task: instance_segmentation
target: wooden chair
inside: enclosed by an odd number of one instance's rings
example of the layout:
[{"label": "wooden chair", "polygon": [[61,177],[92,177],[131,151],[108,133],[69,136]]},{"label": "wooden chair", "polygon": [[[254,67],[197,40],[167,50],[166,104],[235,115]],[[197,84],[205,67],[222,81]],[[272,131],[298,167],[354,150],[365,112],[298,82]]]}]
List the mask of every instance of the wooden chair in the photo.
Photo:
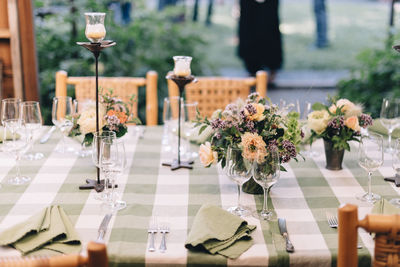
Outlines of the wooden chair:
[{"label": "wooden chair", "polygon": [[87,247],[87,256],[83,256],[79,254],[69,255],[65,255],[49,257],[28,257],[24,258],[22,257],[0,258],[0,267],[55,267],[108,267],[108,260],[106,246],[104,243],[90,242]]},{"label": "wooden chair", "polygon": [[[256,77],[240,78],[214,77],[197,77],[198,82],[189,84],[185,87],[185,96],[187,101],[192,102],[198,102],[198,108],[201,115],[204,116],[210,117],[216,109],[225,109],[225,106],[239,98],[246,99],[250,92],[251,87],[254,86],[261,97],[266,97],[267,91],[267,72],[263,71],[257,71]],[[168,80],[168,84],[169,96],[179,96],[179,89],[173,81]]]},{"label": "wooden chair", "polygon": [[337,267],[357,266],[358,261],[357,252],[357,227],[363,227],[366,231],[375,233],[375,249],[374,253],[373,266],[377,267],[386,266],[400,266],[400,215],[387,215],[369,214],[362,220],[358,222],[358,213],[357,206],[348,204],[338,209],[338,218],[339,246]]},{"label": "wooden chair", "polygon": [[[109,89],[113,89],[115,95],[122,99],[124,101],[128,101],[132,94],[138,97],[138,88],[144,86],[146,87],[146,125],[157,125],[158,110],[157,97],[157,80],[158,74],[154,71],[148,71],[145,78],[139,77],[99,77],[99,87],[105,90]],[[71,85],[75,86],[75,96],[77,100],[91,99],[95,99],[95,77],[69,77],[66,71],[58,71],[56,74],[56,96],[67,96],[67,85]],[[132,109],[132,114],[137,117],[138,102],[135,102]]]}]

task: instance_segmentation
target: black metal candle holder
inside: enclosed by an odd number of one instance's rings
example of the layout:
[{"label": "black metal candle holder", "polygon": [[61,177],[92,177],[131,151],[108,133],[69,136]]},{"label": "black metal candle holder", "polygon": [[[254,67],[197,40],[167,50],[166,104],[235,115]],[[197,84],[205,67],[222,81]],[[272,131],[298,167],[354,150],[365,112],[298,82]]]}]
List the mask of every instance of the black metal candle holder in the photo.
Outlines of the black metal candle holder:
[{"label": "black metal candle holder", "polygon": [[193,75],[182,77],[181,77],[174,74],[166,76],[166,79],[170,79],[176,83],[179,89],[178,112],[178,150],[177,159],[175,159],[171,162],[167,163],[162,163],[162,166],[170,166],[172,170],[176,170],[182,168],[193,169],[192,163],[193,165],[194,161],[193,160],[185,161],[181,161],[180,156],[180,152],[181,130],[181,103],[180,101],[183,96],[184,90],[186,85],[192,82],[196,82],[197,81]]},{"label": "black metal candle holder", "polygon": [[[99,114],[98,83],[98,59],[102,50],[109,47],[116,45],[116,42],[109,40],[104,40],[98,43],[86,42],[77,42],[77,44],[84,47],[93,53],[95,58],[96,92],[96,132],[99,132]],[[90,189],[94,189],[98,192],[103,191],[105,186],[105,180],[100,180],[100,171],[99,167],[95,167],[97,168],[97,179],[86,179],[86,184],[78,186],[82,190]],[[97,157],[100,157],[99,152]],[[111,188],[111,186],[108,187]]]}]

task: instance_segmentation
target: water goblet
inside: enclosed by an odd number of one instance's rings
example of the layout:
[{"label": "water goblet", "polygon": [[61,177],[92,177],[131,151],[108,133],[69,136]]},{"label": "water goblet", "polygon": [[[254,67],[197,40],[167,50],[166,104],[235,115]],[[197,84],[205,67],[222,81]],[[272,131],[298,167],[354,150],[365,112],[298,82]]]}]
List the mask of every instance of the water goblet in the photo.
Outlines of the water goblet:
[{"label": "water goblet", "polygon": [[[25,126],[29,137],[30,147],[32,151],[33,149],[34,142],[33,138],[34,132],[38,130],[42,127],[42,117],[39,102],[35,101],[25,101],[27,102],[22,102],[21,107],[20,113],[21,119],[25,122]],[[39,160],[43,158],[44,154],[39,152],[33,153],[35,152],[25,153],[24,158],[30,160]]]},{"label": "water goblet", "polygon": [[110,206],[113,211],[118,210],[124,209],[126,206],[126,202],[122,200],[116,200],[119,198],[115,192],[115,181],[118,176],[122,175],[126,167],[126,158],[125,149],[123,141],[111,138],[104,138],[102,142],[100,150],[100,155],[99,164],[102,171],[105,175],[106,179],[111,182],[111,192],[108,199],[104,202]]},{"label": "water goblet", "polygon": [[[167,152],[171,151],[176,154],[175,148],[178,144],[177,138],[178,134],[178,127],[179,103],[182,107],[181,118],[181,124],[184,120],[184,116],[183,99],[178,96],[169,97],[164,99],[163,115],[164,125],[164,132],[163,143],[167,145],[163,149]],[[184,148],[180,148],[181,153],[184,152]]]},{"label": "water goblet", "polygon": [[398,98],[384,98],[382,102],[381,110],[380,114],[381,120],[382,125],[388,130],[388,145],[385,149],[385,152],[390,153],[394,152],[391,144],[392,142],[392,133],[396,128],[400,127],[400,99]]},{"label": "water goblet", "polygon": [[[395,172],[396,172],[395,176],[398,177],[400,177],[400,139],[396,139],[395,142],[394,150],[392,156],[392,166]],[[392,204],[398,207],[400,207],[400,198],[395,198],[388,201]]]},{"label": "water goblet", "polygon": [[269,192],[271,188],[278,180],[280,176],[280,163],[279,154],[277,149],[268,151],[260,151],[259,149],[257,159],[253,163],[253,180],[263,188],[264,194],[263,207],[260,213],[261,218],[265,220],[269,220],[276,219],[276,213],[267,209],[267,201]]},{"label": "water goblet", "polygon": [[21,100],[17,98],[6,98],[8,99],[3,99],[1,102],[1,121],[4,127],[5,127],[5,121],[9,119],[8,127],[8,129],[13,137],[15,134],[17,124],[15,123],[10,123],[13,122],[17,122],[20,117],[20,110]]},{"label": "water goblet", "polygon": [[56,149],[56,151],[61,153],[72,152],[74,148],[66,147],[66,139],[68,134],[73,127],[73,123],[74,107],[72,103],[72,98],[68,96],[61,96],[53,98],[52,113],[52,121],[55,126],[61,131],[62,135],[62,144],[60,148]]},{"label": "water goblet", "polygon": [[[25,125],[24,121],[17,119],[9,119],[2,121],[5,127],[3,143],[3,150],[8,153],[15,157],[16,163],[16,175],[8,180],[7,183],[14,185],[22,185],[28,183],[31,179],[30,177],[21,175],[20,166],[20,162],[21,158],[24,154],[29,148],[29,143],[30,144],[28,135]],[[6,139],[6,132],[7,130],[13,133],[13,139]]]},{"label": "water goblet", "polygon": [[248,181],[251,177],[252,173],[252,163],[249,159],[244,158],[242,154],[243,150],[239,148],[235,147],[229,146],[227,152],[225,171],[226,175],[233,181],[236,183],[238,190],[238,197],[237,206],[232,207],[228,208],[228,211],[235,215],[240,216],[247,216],[251,214],[251,210],[241,205],[241,193],[243,184]]},{"label": "water goblet", "polygon": [[371,133],[367,136],[362,136],[360,140],[359,147],[358,162],[361,167],[368,172],[368,192],[356,196],[358,200],[364,201],[370,203],[374,203],[380,199],[381,199],[381,196],[371,192],[371,182],[372,172],[373,172],[379,169],[379,167],[383,165],[384,158],[383,145],[383,137],[380,135]]},{"label": "water goblet", "polygon": [[196,122],[195,122],[197,114],[198,108],[198,102],[186,102],[183,104],[184,112],[184,116],[183,133],[185,137],[186,141],[186,149],[184,149],[185,153],[184,158],[185,156],[186,160],[191,161],[198,157],[198,153],[191,150],[191,144],[190,142],[193,137],[198,135],[198,131],[195,127]]},{"label": "water goblet", "polygon": [[[312,140],[306,140],[311,136],[311,132],[310,128],[307,123],[308,117],[308,116],[312,111],[312,104],[309,102],[305,102],[304,108],[302,112],[300,112],[300,123],[302,127],[302,130],[305,135],[304,139],[309,142],[309,149],[301,153],[305,156],[312,157],[317,157],[321,154],[316,151],[313,150],[312,144]],[[298,110],[300,110],[300,107],[298,107]]]}]

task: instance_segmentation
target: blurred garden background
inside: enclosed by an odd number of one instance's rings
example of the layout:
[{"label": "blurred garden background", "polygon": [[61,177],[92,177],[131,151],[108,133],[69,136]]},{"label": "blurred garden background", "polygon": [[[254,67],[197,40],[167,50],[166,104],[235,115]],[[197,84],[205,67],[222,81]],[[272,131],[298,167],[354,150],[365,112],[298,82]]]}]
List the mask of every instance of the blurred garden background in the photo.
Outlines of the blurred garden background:
[{"label": "blurred garden background", "polygon": [[[247,74],[236,52],[238,42],[237,33],[237,23],[240,13],[237,0],[214,0],[210,24],[205,23],[209,0],[199,1],[198,20],[193,22],[194,0],[180,1],[175,5],[158,10],[158,0],[111,1],[107,0],[35,0],[35,30],[38,56],[42,107],[51,107],[51,100],[54,95],[55,81],[55,71],[66,70],[70,76],[92,76],[94,71],[94,58],[89,52],[76,45],[76,41],[85,41],[84,29],[85,25],[83,13],[87,11],[107,11],[106,23],[107,35],[106,39],[113,39],[118,43],[114,48],[105,50],[100,59],[100,74],[104,76],[144,76],[148,70],[156,70],[159,75],[159,110],[162,111],[162,100],[167,94],[165,75],[173,67],[172,56],[180,54],[193,56],[192,71],[195,75],[247,76]],[[281,0],[280,5],[280,29],[283,35],[284,53],[284,64],[282,70],[278,73],[277,88],[269,89],[268,94],[274,102],[290,97],[289,102],[295,99],[324,100],[327,94],[339,95],[364,104],[366,109],[375,117],[379,114],[382,96],[400,96],[400,55],[391,48],[393,44],[400,43],[397,32],[400,27],[399,5],[395,3],[394,28],[389,27],[390,2],[373,0],[327,0],[330,47],[321,50],[309,49],[315,38],[315,26],[311,0]],[[132,5],[129,14],[130,20],[123,19],[118,6],[128,2]],[[42,116],[50,123],[50,109],[45,109]],[[285,87],[285,79],[291,79],[290,85]],[[144,94],[139,96],[139,107],[143,100]],[[142,108],[140,116],[145,115]]]}]

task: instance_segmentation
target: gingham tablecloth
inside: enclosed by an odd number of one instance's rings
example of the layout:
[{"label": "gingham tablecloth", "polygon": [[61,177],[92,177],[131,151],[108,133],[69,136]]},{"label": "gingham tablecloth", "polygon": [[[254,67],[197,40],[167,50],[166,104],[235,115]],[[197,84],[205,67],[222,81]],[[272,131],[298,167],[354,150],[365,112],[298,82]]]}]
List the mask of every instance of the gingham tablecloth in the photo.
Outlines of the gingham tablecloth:
[{"label": "gingham tablecloth", "polygon": [[[354,203],[358,205],[360,218],[371,210],[371,206],[355,199],[355,195],[366,189],[367,183],[367,173],[357,165],[356,145],[352,148],[352,152],[345,152],[344,169],[340,171],[326,171],[322,142],[317,141],[313,147],[321,155],[313,159],[301,160],[286,165],[287,172],[282,172],[279,182],[272,188],[270,204],[280,217],[286,218],[288,231],[296,250],[293,254],[286,253],[276,222],[270,223],[253,218],[247,218],[250,224],[255,224],[258,228],[253,232],[254,245],[236,260],[228,260],[221,256],[214,256],[199,252],[188,251],[184,246],[185,241],[196,213],[202,204],[211,203],[226,208],[237,203],[237,187],[214,166],[210,168],[203,168],[197,160],[192,171],[183,169],[172,172],[168,167],[162,167],[160,163],[171,158],[171,152],[165,152],[161,145],[162,127],[146,128],[143,138],[139,138],[130,131],[124,138],[126,144],[129,173],[118,179],[119,191],[128,206],[113,216],[105,239],[107,244],[111,266],[151,265],[166,266],[188,265],[195,266],[214,265],[249,266],[336,266],[337,246],[337,230],[329,228],[325,216],[326,211],[336,212],[336,208],[342,203]],[[87,178],[94,178],[95,170],[90,158],[80,158],[74,154],[63,155],[53,151],[60,140],[60,135],[56,132],[47,143],[35,145],[35,150],[45,153],[45,158],[39,161],[22,161],[22,172],[32,178],[32,182],[25,186],[11,186],[3,183],[0,189],[0,231],[26,219],[48,205],[59,204],[64,208],[74,224],[84,244],[97,238],[97,230],[106,211],[95,198],[96,192],[78,190],[78,186]],[[167,236],[168,251],[164,253],[147,251],[149,238],[147,230],[152,216],[156,216],[159,223],[168,223],[171,231]],[[394,185],[383,181],[383,176],[393,176],[394,172],[390,164],[390,155],[385,154],[385,166],[373,175],[373,191],[389,199],[398,195],[399,191]],[[360,266],[369,266],[373,245],[372,239],[367,233],[360,231],[359,236],[362,242],[363,248],[358,250]],[[11,156],[0,153],[0,180],[4,181],[15,173],[15,162]],[[263,196],[259,195],[242,194],[242,202],[249,207],[261,209]],[[0,250],[0,255],[17,254],[15,250],[3,247]],[[161,240],[161,234],[156,234],[157,249]]]}]

